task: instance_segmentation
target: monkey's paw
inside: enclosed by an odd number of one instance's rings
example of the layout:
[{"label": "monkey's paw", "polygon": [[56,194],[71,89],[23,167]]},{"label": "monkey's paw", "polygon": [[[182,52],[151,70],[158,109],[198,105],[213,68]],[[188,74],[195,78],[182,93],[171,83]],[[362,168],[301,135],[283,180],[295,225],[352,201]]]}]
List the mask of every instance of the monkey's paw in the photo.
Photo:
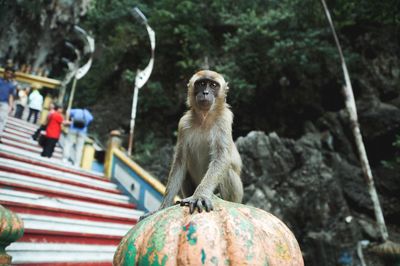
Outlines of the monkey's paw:
[{"label": "monkey's paw", "polygon": [[196,209],[197,209],[200,214],[204,208],[207,212],[209,212],[213,210],[212,200],[211,202],[210,198],[202,196],[196,197],[192,196],[176,202],[178,204],[180,204],[180,206],[189,206],[190,212],[190,214],[193,214]]}]

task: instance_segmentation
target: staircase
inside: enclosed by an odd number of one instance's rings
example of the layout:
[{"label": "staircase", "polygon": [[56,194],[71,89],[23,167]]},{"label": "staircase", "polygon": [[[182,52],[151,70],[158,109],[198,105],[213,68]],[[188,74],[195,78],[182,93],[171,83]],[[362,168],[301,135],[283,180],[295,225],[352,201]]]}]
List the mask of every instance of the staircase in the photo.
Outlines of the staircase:
[{"label": "staircase", "polygon": [[115,251],[121,239],[144,212],[135,209],[135,205],[129,202],[128,197],[120,192],[115,184],[104,178],[102,174],[84,170],[61,162],[62,152],[61,148],[57,147],[51,159],[40,157],[42,148],[30,137],[38,127],[22,120],[9,117],[0,146],[0,204],[18,214],[24,222],[24,233],[23,237],[6,248],[7,253],[13,257],[12,261],[13,265],[100,265],[112,265],[112,259]]}]

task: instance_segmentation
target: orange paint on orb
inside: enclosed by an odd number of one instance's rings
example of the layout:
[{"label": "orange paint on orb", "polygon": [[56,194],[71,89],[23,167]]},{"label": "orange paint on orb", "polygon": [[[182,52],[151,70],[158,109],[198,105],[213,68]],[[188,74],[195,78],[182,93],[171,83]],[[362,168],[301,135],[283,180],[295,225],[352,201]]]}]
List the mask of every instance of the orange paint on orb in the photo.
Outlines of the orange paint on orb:
[{"label": "orange paint on orb", "polygon": [[224,265],[275,266],[304,266],[303,258],[298,244],[294,236],[284,223],[274,216],[260,209],[230,202],[213,197],[214,211],[190,214],[187,207],[174,206],[161,211],[143,220],[130,230],[121,242],[114,256],[114,265],[180,265],[184,266],[191,265]]}]

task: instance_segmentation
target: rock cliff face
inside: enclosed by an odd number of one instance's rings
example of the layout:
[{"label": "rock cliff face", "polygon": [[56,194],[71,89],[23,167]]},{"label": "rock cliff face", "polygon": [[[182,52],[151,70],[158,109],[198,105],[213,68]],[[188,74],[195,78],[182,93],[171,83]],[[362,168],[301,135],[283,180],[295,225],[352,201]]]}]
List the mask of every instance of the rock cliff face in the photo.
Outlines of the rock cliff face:
[{"label": "rock cliff face", "polygon": [[63,50],[67,50],[64,43],[67,39],[73,25],[78,23],[80,18],[86,13],[90,0],[63,0],[39,1],[20,0],[16,1],[2,1],[0,13],[0,56],[3,64],[5,59],[13,58],[16,67],[20,68],[24,65],[29,66],[29,72],[37,72],[42,71],[49,72],[54,70],[53,77],[57,76],[60,67]]},{"label": "rock cliff face", "polygon": [[[275,133],[267,133],[259,131],[252,131],[247,136],[238,138],[236,144],[243,160],[242,178],[245,189],[244,204],[255,206],[272,213],[282,219],[296,235],[304,255],[306,265],[312,266],[361,265],[357,253],[357,246],[360,240],[379,241],[380,236],[376,226],[372,204],[360,166],[348,123],[346,112],[341,111],[336,113],[326,113],[315,125],[309,122],[305,125],[305,133],[297,140],[280,137]],[[373,161],[373,175],[389,231],[390,239],[400,244],[400,228],[398,222],[400,218],[400,202],[398,198],[400,194],[400,170],[397,165],[393,168],[383,167],[379,162],[381,155],[375,155]],[[375,102],[374,107],[359,113],[364,138],[371,151],[374,143],[382,143],[389,133],[396,128],[400,114],[398,109],[391,105]],[[162,148],[162,156],[155,155],[151,164],[144,167],[162,179],[165,184],[173,152],[173,146],[167,145]],[[372,266],[388,265],[379,257],[365,249],[364,254],[367,265]],[[383,144],[380,153],[389,153]]]},{"label": "rock cliff face", "polygon": [[[242,176],[245,187],[244,203],[261,208],[273,213],[285,221],[295,233],[304,253],[306,265],[359,265],[356,249],[358,241],[362,239],[377,241],[379,236],[375,228],[374,215],[370,198],[351,142],[346,136],[346,118],[343,113],[335,114],[330,113],[321,119],[317,126],[309,125],[307,133],[297,140],[281,138],[276,133],[252,132],[245,137],[239,138],[236,143],[242,157],[244,166]],[[374,175],[383,209],[389,228],[391,238],[399,240],[399,229],[397,221],[400,214],[400,202],[396,198],[400,191],[399,178],[387,171],[395,171],[376,166]],[[383,265],[379,258],[365,251],[368,265]],[[344,261],[351,261],[355,264],[345,264]],[[368,120],[368,113],[362,120]]]}]

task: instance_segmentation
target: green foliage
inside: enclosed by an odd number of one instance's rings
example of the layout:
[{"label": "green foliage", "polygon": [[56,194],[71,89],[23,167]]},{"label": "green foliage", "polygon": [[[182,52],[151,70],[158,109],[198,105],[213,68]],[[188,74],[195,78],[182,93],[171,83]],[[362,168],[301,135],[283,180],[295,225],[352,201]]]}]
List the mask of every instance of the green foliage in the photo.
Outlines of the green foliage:
[{"label": "green foliage", "polygon": [[132,71],[128,69],[126,69],[123,73],[123,79],[127,82],[133,84],[135,81],[136,74]]},{"label": "green foliage", "polygon": [[147,165],[151,165],[153,161],[154,163],[155,158],[158,158],[160,150],[160,146],[161,147],[166,144],[165,141],[162,140],[158,137],[152,132],[150,132],[144,136],[140,142],[136,142],[134,149],[134,160],[142,164]]},{"label": "green foliage", "polygon": [[[210,68],[223,73],[230,85],[229,101],[235,113],[235,124],[240,134],[256,129],[268,131],[274,130],[291,137],[301,134],[303,120],[316,120],[328,107],[323,104],[331,102],[330,95],[340,95],[342,75],[336,49],[319,1],[303,0],[237,0],[233,1],[211,0],[202,1],[184,0],[143,1],[125,0],[96,0],[84,22],[84,27],[92,32],[96,40],[96,54],[91,71],[79,84],[78,99],[85,103],[105,105],[107,100],[116,95],[132,95],[136,69],[143,69],[149,60],[150,53],[147,33],[144,26],[136,21],[130,14],[130,9],[137,5],[148,18],[148,22],[156,33],[156,49],[154,69],[149,81],[140,92],[137,121],[143,133],[138,132],[138,138],[143,139],[148,132],[164,137],[172,137],[178,119],[185,109],[185,95],[187,79],[195,72],[208,64]],[[369,27],[383,28],[398,25],[398,13],[394,12],[395,1],[376,2],[372,1],[339,0],[329,3],[352,77],[365,72],[357,45],[357,37],[366,33]],[[125,103],[121,105],[124,114],[130,113],[130,100],[123,96]],[[121,124],[128,124],[129,116],[121,119]]]}]

